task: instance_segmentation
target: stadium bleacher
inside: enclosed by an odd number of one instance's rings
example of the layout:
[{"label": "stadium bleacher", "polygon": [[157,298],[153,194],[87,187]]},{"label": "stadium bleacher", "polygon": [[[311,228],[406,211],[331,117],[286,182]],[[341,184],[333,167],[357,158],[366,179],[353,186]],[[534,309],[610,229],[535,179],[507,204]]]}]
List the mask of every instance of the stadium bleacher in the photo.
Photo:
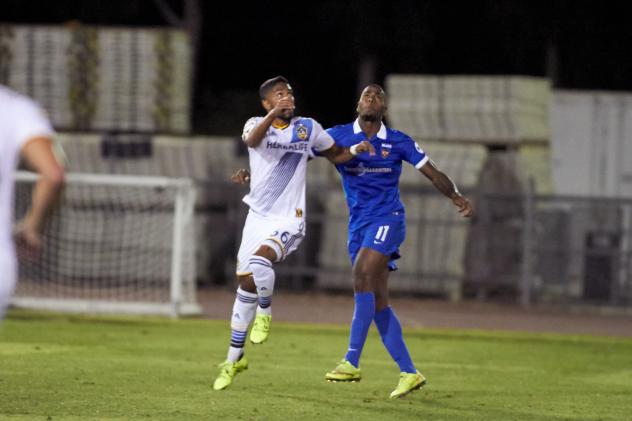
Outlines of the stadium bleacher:
[{"label": "stadium bleacher", "polygon": [[2,66],[6,69],[5,84],[39,101],[48,110],[55,128],[69,130],[108,130],[186,134],[190,132],[190,96],[191,54],[187,35],[180,30],[149,28],[137,29],[76,25],[60,26],[38,25],[3,25],[3,43],[6,50],[2,57]]},{"label": "stadium bleacher", "polygon": [[444,140],[450,142],[461,142],[479,144],[519,144],[525,142],[549,142],[548,108],[550,99],[550,88],[548,80],[541,78],[496,76],[446,76],[404,75],[392,74],[387,77],[386,89],[389,94],[389,119],[393,126],[407,133],[417,140]]}]

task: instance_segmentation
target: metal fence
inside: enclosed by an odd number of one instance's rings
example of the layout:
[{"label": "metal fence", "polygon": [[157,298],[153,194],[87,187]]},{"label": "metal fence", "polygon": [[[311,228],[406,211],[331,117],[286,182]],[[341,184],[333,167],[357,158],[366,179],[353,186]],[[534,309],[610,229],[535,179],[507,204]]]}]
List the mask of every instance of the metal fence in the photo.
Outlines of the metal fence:
[{"label": "metal fence", "polygon": [[535,195],[531,188],[525,195],[483,196],[479,199],[478,208],[479,213],[470,230],[464,287],[483,297],[498,290],[514,293],[523,305],[540,302],[586,303],[630,306],[632,302],[632,199],[593,198],[545,195]]},{"label": "metal fence", "polygon": [[[632,306],[632,199],[615,199],[535,195],[532,189],[521,195],[480,194],[469,192],[476,205],[476,215],[471,221],[460,217],[449,201],[431,189],[402,189],[402,198],[407,208],[407,236],[398,265],[400,269],[390,277],[390,291],[438,295],[457,300],[464,295],[487,299],[501,298],[519,301],[524,305],[540,302],[569,303],[593,303],[623,306]],[[319,185],[308,188],[307,236],[297,251],[284,262],[276,266],[278,287],[298,290],[323,289],[351,289],[351,265],[346,251],[347,231],[347,211],[340,187]],[[239,201],[246,189],[221,183],[206,183],[200,188],[218,199],[215,204],[198,208],[198,235],[205,244],[197,248],[208,252],[202,276],[215,272],[214,281],[229,283],[234,277],[234,265],[247,207]]]}]

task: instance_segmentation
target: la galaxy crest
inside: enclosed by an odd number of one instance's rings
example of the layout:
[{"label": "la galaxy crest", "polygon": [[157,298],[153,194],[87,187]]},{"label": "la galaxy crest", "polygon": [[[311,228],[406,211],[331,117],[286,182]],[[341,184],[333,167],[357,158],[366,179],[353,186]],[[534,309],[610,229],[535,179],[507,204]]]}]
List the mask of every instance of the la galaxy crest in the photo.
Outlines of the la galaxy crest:
[{"label": "la galaxy crest", "polygon": [[308,135],[308,130],[306,126],[302,124],[298,124],[296,127],[296,136],[299,140],[304,141],[307,139]]},{"label": "la galaxy crest", "polygon": [[290,143],[295,143],[306,144],[309,140],[312,132],[313,126],[312,120],[307,118],[302,118],[295,121],[293,128],[292,135],[292,139]]}]

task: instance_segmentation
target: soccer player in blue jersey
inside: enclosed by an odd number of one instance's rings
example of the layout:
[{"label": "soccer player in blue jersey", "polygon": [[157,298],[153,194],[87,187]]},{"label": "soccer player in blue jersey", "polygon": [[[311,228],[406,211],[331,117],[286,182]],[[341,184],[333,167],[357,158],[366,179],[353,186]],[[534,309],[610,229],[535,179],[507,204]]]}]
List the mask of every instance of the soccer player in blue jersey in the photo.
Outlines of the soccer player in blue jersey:
[{"label": "soccer player in blue jersey", "polygon": [[359,361],[370,325],[374,321],[386,348],[400,369],[400,381],[389,397],[397,398],[423,386],[427,381],[413,364],[403,338],[401,325],[393,309],[389,306],[388,289],[389,272],[397,269],[394,260],[399,258],[399,247],[405,237],[405,217],[404,208],[400,199],[398,185],[403,161],[410,163],[429,179],[438,190],[449,198],[463,216],[470,217],[474,211],[468,199],[461,195],[453,181],[436,166],[413,139],[404,133],[387,127],[382,122],[387,107],[385,90],[380,86],[372,83],[362,91],[357,107],[358,117],[355,122],[331,128],[328,132],[339,146],[347,147],[367,139],[376,149],[376,154],[361,153],[346,163],[335,165],[341,176],[350,215],[348,239],[348,249],[353,266],[352,274],[354,289],[355,306],[350,333],[349,346],[345,357],[334,369],[326,374],[327,381],[357,381],[361,379]]}]

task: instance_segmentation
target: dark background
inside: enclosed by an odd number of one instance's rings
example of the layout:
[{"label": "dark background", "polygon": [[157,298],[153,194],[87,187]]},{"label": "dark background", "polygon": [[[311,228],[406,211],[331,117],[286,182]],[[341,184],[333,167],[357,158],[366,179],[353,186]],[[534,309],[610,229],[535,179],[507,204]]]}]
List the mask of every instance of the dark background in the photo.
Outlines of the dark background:
[{"label": "dark background", "polygon": [[[444,1],[440,0],[360,1],[329,0],[306,2],[229,2],[193,0],[198,5],[199,31],[194,98],[194,128],[197,133],[236,134],[249,116],[261,113],[256,89],[262,81],[280,73],[289,78],[295,90],[300,114],[314,116],[326,127],[353,119],[359,84],[368,79],[382,84],[388,73],[459,74],[505,74],[549,77],[557,88],[578,89],[632,90],[632,27],[625,2],[574,0],[531,1],[503,0]],[[157,0],[2,0],[0,21],[19,23],[63,23],[74,20],[87,24],[145,26],[167,26],[171,22],[159,9]],[[184,0],[163,0],[179,18],[185,15]]]}]

